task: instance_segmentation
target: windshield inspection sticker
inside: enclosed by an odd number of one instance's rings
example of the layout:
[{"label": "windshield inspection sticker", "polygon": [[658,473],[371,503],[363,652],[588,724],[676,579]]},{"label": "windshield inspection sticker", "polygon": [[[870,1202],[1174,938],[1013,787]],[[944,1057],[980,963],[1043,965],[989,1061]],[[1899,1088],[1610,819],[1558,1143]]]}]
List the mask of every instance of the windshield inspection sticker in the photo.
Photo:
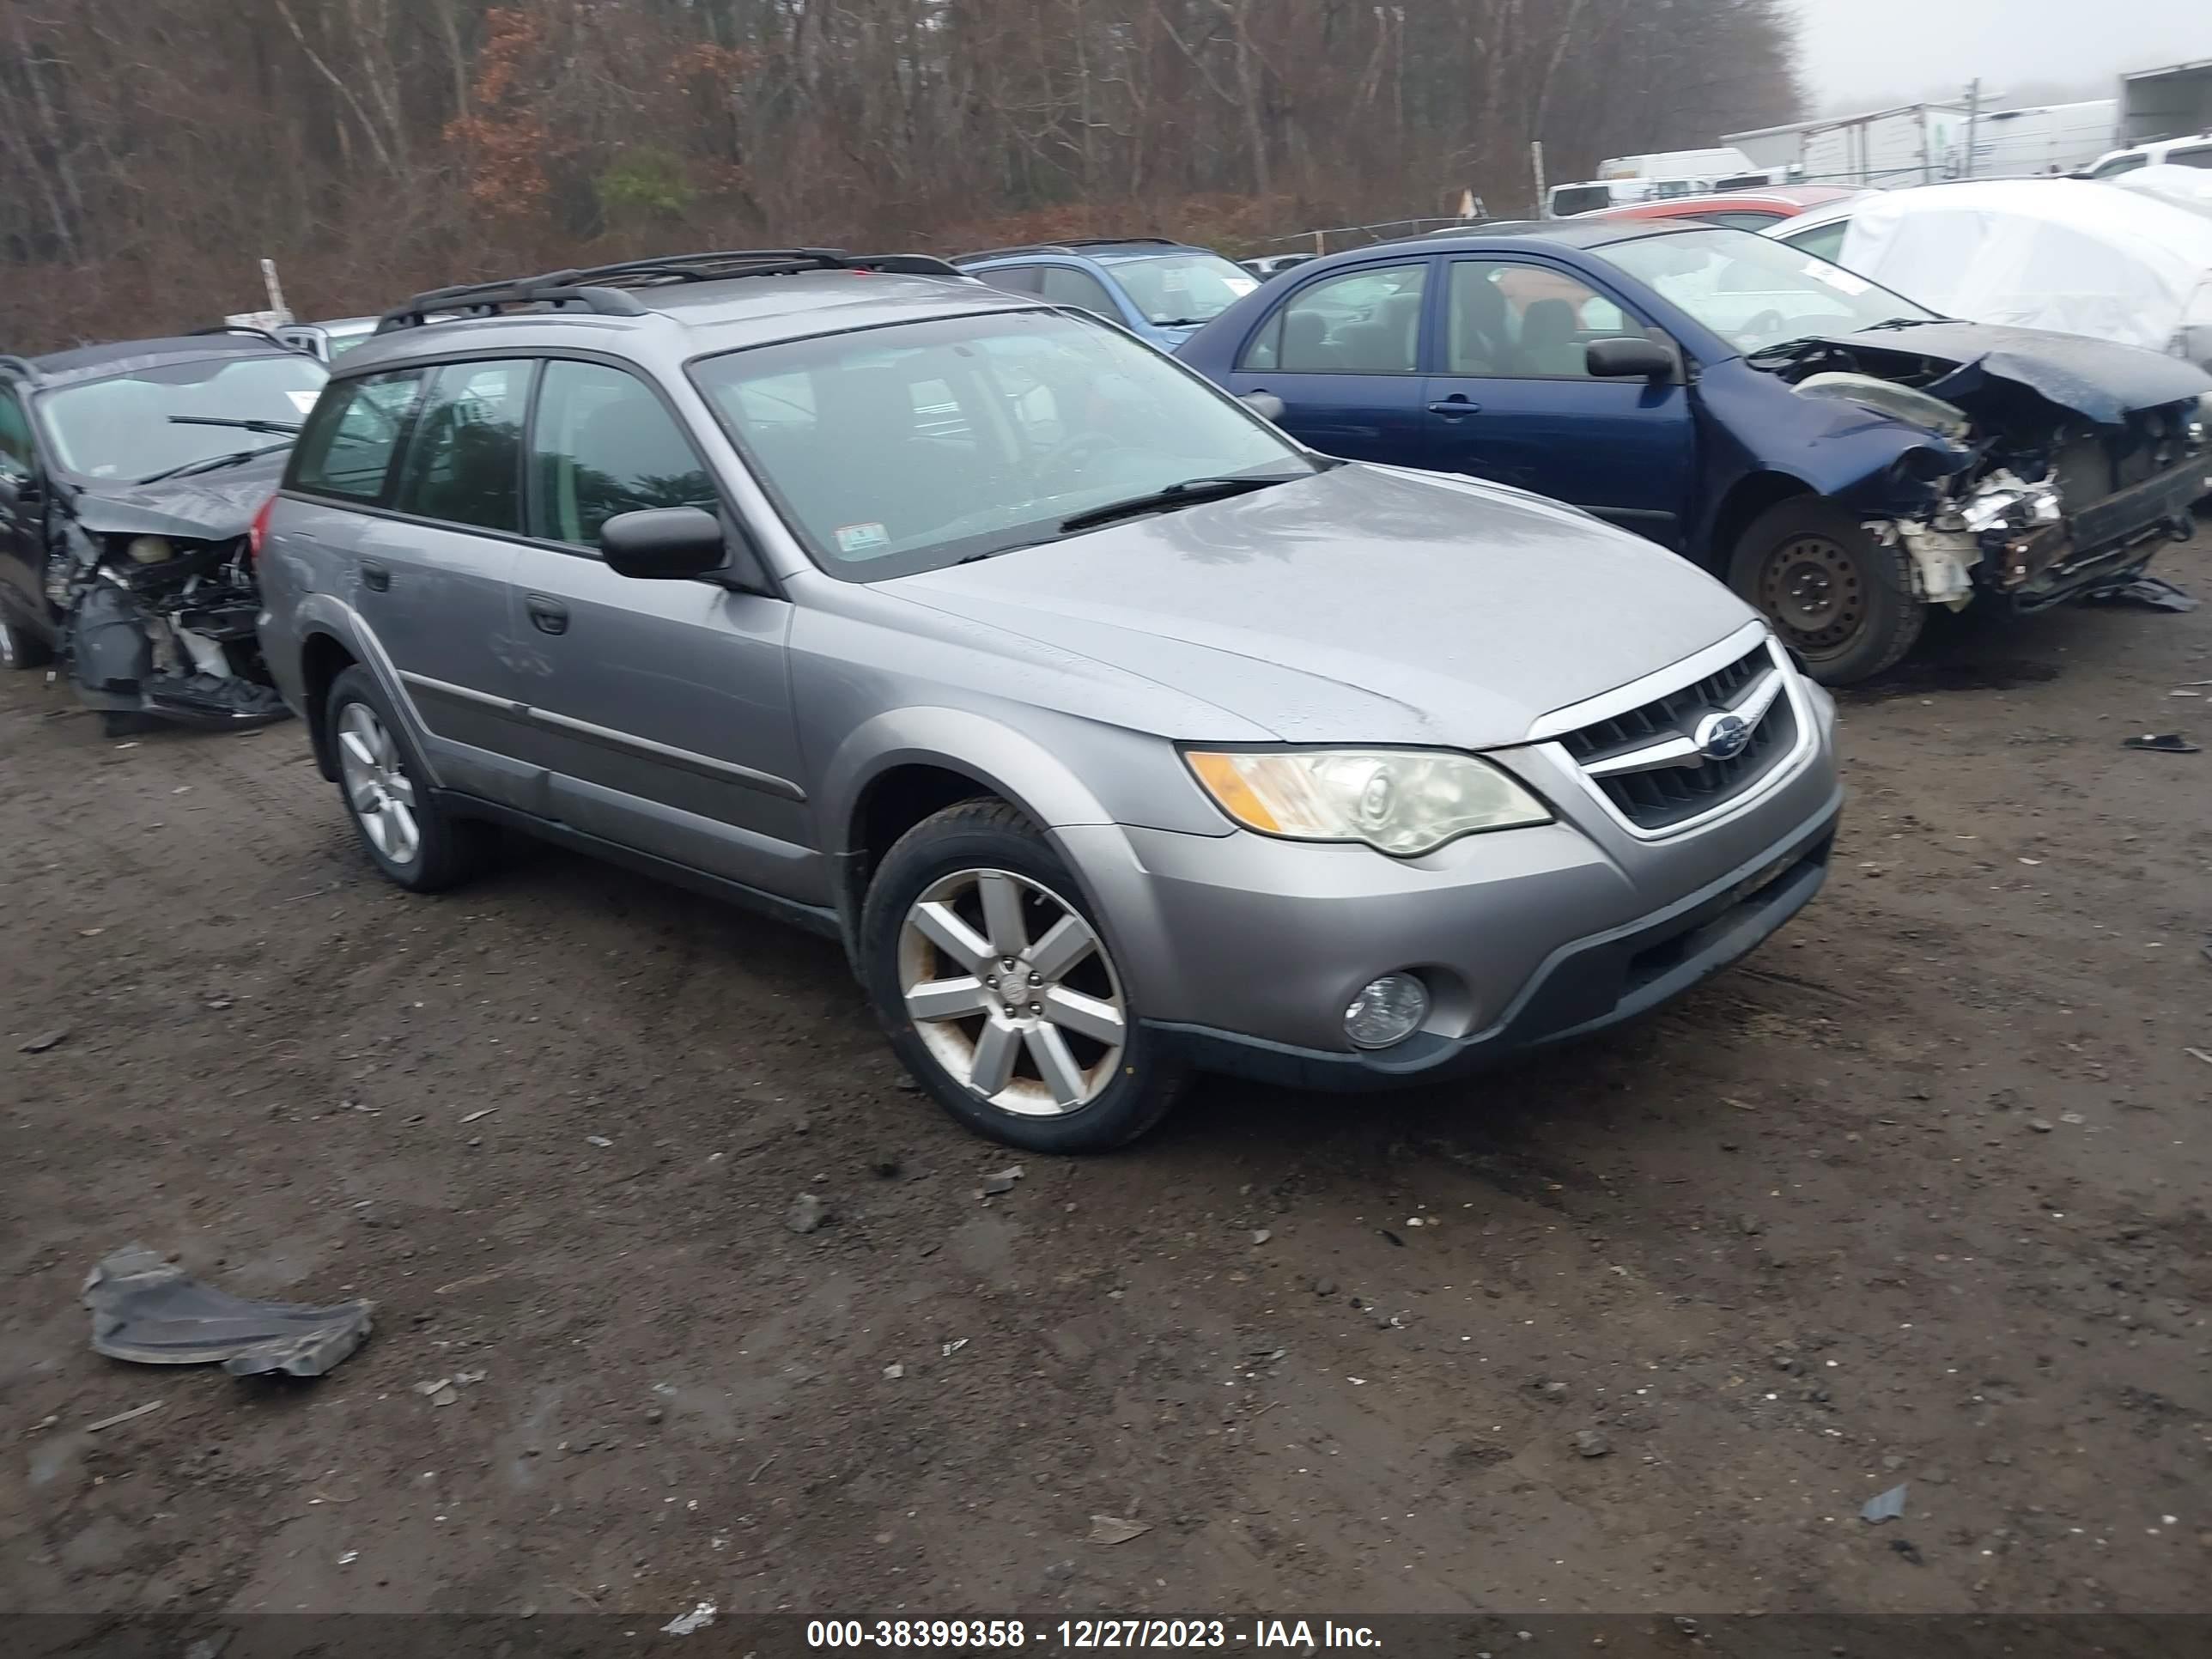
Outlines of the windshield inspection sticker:
[{"label": "windshield inspection sticker", "polygon": [[311,412],[318,398],[318,392],[314,390],[291,390],[287,394],[299,413],[303,416]]},{"label": "windshield inspection sticker", "polygon": [[887,546],[890,539],[884,526],[879,521],[839,526],[834,532],[840,551],[850,555],[866,553]]}]

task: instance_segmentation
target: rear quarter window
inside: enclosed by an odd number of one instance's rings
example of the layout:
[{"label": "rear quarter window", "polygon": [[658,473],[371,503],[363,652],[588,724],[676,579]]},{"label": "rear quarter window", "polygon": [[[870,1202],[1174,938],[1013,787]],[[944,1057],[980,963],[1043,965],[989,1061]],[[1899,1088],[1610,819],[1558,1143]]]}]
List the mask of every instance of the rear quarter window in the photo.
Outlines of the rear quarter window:
[{"label": "rear quarter window", "polygon": [[307,493],[367,503],[380,501],[420,394],[422,374],[411,369],[331,382],[316,404],[294,451],[286,487]]}]

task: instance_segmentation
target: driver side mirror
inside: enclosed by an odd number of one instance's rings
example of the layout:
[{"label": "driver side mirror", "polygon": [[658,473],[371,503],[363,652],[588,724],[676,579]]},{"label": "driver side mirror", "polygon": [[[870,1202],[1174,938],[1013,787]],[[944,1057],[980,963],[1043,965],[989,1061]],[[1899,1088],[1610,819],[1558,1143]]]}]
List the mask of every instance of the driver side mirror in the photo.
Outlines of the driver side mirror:
[{"label": "driver side mirror", "polygon": [[623,576],[647,580],[690,580],[714,576],[729,586],[755,592],[770,591],[765,574],[749,545],[726,531],[720,517],[696,506],[635,510],[609,518],[600,529],[600,551],[609,568]]},{"label": "driver side mirror", "polygon": [[1265,420],[1279,424],[1286,412],[1286,406],[1283,399],[1273,393],[1262,390],[1240,395],[1238,399]]},{"label": "driver side mirror", "polygon": [[1655,381],[1672,377],[1676,365],[1672,352],[1647,337],[1630,337],[1590,341],[1585,349],[1586,373],[1593,378],[1643,379]]}]

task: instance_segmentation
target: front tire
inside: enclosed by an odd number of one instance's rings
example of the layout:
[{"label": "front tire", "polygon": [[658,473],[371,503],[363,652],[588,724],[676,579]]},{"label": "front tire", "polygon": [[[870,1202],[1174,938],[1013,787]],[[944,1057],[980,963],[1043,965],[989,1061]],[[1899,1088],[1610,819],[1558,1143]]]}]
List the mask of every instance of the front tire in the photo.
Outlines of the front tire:
[{"label": "front tire", "polygon": [[427,784],[427,775],[373,677],[356,665],[342,671],[331,685],[326,705],[327,730],[339,772],[342,797],[365,850],[386,878],[411,891],[428,893],[450,888],[476,873],[486,860],[494,833],[492,826],[453,816],[438,805]]},{"label": "front tire", "polygon": [[870,1000],[909,1072],[952,1116],[975,1133],[1033,1152],[1073,1153],[1117,1147],[1150,1129],[1171,1106],[1188,1073],[1141,1024],[1106,939],[1063,860],[1018,810],[1001,801],[978,799],[945,809],[908,832],[886,854],[866,893],[860,925],[862,973]]},{"label": "front tire", "polygon": [[1738,542],[1729,568],[1729,586],[1760,611],[1819,683],[1831,686],[1856,684],[1892,666],[1910,651],[1921,635],[1928,607],[1917,593],[1909,556],[1902,546],[1881,544],[1855,515],[1830,501],[1804,495],[1780,502],[1754,520]]}]

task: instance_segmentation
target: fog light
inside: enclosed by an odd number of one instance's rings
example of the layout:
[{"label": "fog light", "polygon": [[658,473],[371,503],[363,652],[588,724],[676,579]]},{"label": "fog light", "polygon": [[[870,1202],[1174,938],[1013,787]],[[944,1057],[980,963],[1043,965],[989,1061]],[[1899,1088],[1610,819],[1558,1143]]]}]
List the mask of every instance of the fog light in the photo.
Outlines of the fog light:
[{"label": "fog light", "polygon": [[1413,1034],[1427,1017],[1431,1000],[1422,981],[1406,973],[1382,975],[1363,988],[1346,1010],[1345,1028],[1347,1037],[1358,1048],[1374,1049],[1394,1046]]}]

